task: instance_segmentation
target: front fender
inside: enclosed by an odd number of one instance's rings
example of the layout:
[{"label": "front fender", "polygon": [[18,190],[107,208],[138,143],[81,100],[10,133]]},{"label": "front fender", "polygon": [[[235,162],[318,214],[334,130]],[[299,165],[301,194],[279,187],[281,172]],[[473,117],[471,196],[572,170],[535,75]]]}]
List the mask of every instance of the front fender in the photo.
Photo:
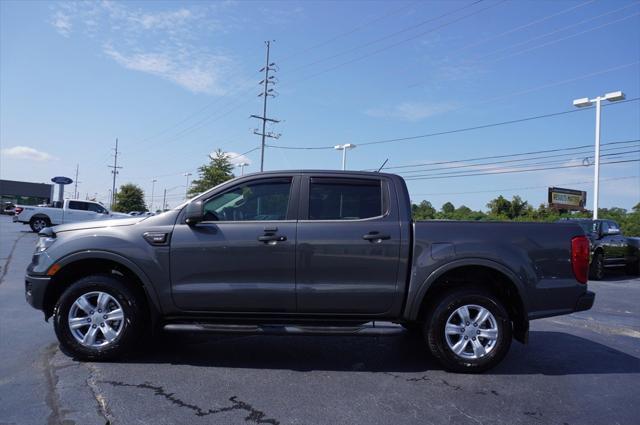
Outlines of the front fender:
[{"label": "front fender", "polygon": [[113,252],[100,250],[85,250],[75,252],[67,255],[59,259],[55,262],[62,269],[77,262],[84,260],[108,260],[119,264],[125,267],[135,274],[142,284],[148,299],[152,304],[152,306],[158,313],[162,311],[158,295],[153,284],[147,275],[140,267],[130,260],[123,256]]}]

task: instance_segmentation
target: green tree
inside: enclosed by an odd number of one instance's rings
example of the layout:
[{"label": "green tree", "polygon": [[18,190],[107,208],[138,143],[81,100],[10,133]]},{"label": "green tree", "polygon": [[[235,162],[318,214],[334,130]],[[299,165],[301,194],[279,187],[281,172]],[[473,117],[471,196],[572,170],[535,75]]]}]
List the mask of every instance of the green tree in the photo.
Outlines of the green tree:
[{"label": "green tree", "polygon": [[450,202],[446,202],[446,203],[442,205],[441,210],[443,214],[449,215],[453,214],[455,210],[455,206]]},{"label": "green tree", "polygon": [[119,212],[142,211],[147,211],[144,199],[144,191],[139,186],[132,183],[121,185],[116,195],[116,202],[112,209]]},{"label": "green tree", "polygon": [[202,165],[198,170],[199,178],[192,181],[188,193],[189,196],[194,196],[233,178],[233,165],[230,161],[228,155],[219,148],[208,164]]},{"label": "green tree", "polygon": [[419,205],[413,204],[412,207],[412,213],[415,220],[423,220],[434,219],[436,216],[436,210],[429,201],[423,200]]},{"label": "green tree", "polygon": [[496,218],[502,218],[509,217],[512,207],[511,202],[506,199],[501,195],[487,203],[487,207],[490,211],[490,215]]}]

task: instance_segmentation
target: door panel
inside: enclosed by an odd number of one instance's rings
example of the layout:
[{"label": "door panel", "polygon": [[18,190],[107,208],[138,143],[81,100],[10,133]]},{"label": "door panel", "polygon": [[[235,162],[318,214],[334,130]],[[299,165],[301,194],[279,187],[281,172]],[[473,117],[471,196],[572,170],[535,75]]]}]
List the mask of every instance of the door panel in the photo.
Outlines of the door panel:
[{"label": "door panel", "polygon": [[295,216],[297,207],[297,181],[291,177],[278,178],[256,178],[236,184],[203,200],[204,222],[193,225],[177,224],[172,235],[170,252],[172,292],[174,301],[179,308],[192,311],[249,312],[295,312],[296,306],[295,289],[295,266],[296,222],[290,217]]},{"label": "door panel", "polygon": [[[295,249],[296,233],[295,222],[221,223],[204,223],[193,226],[182,224],[176,225],[171,239],[171,267],[172,289],[174,301],[179,308],[196,311],[248,311],[295,312]],[[257,239],[269,233],[274,233],[281,237],[286,237],[286,241],[262,242]],[[265,226],[269,231],[276,227],[278,232],[265,232]]]},{"label": "door panel", "polygon": [[[334,179],[309,178],[302,184],[300,213],[307,219],[298,222],[298,242],[296,259],[298,312],[305,313],[382,314],[389,310],[396,300],[398,292],[397,284],[401,242],[400,226],[396,213],[389,210],[389,193],[387,185],[376,179],[362,182],[343,177]],[[377,196],[373,190],[373,185],[377,185]]]}]

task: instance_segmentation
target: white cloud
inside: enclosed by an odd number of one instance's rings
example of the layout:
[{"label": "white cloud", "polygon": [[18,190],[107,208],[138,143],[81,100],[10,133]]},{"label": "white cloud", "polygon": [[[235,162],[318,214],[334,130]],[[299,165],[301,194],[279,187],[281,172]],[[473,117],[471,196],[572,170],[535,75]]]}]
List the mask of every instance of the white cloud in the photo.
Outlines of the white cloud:
[{"label": "white cloud", "polygon": [[71,21],[70,16],[58,10],[54,15],[52,19],[51,23],[58,33],[67,38],[70,34],[72,29],[72,25]]},{"label": "white cloud", "polygon": [[246,83],[238,71],[236,62],[230,54],[211,48],[211,40],[224,29],[220,15],[221,5],[195,4],[189,6],[150,12],[123,2],[104,1],[100,2],[72,3],[62,3],[52,17],[52,25],[62,35],[69,36],[73,24],[75,33],[94,39],[107,57],[126,69],[146,73],[172,82],[192,92],[221,96]]},{"label": "white cloud", "polygon": [[404,102],[392,107],[384,108],[375,108],[364,111],[366,114],[372,117],[381,118],[393,118],[405,121],[419,121],[433,116],[442,113],[455,109],[455,105],[451,103],[433,103],[411,102]]},{"label": "white cloud", "polygon": [[31,160],[35,161],[39,161],[56,160],[57,158],[49,154],[30,147],[24,146],[16,146],[10,148],[2,149],[1,151],[2,155],[9,158]]},{"label": "white cloud", "polygon": [[[232,164],[237,165],[243,163],[251,165],[252,161],[246,156],[233,151],[229,151],[225,153]],[[214,151],[211,155],[215,155]]]}]

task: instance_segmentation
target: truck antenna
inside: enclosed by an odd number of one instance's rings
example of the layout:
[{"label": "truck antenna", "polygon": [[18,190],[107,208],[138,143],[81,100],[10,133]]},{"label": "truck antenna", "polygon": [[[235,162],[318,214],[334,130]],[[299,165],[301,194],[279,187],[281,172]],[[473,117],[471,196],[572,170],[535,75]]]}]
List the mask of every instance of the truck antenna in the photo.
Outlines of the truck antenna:
[{"label": "truck antenna", "polygon": [[384,167],[388,161],[388,158],[386,159],[385,160],[380,167],[376,172],[378,172],[379,173]]}]

